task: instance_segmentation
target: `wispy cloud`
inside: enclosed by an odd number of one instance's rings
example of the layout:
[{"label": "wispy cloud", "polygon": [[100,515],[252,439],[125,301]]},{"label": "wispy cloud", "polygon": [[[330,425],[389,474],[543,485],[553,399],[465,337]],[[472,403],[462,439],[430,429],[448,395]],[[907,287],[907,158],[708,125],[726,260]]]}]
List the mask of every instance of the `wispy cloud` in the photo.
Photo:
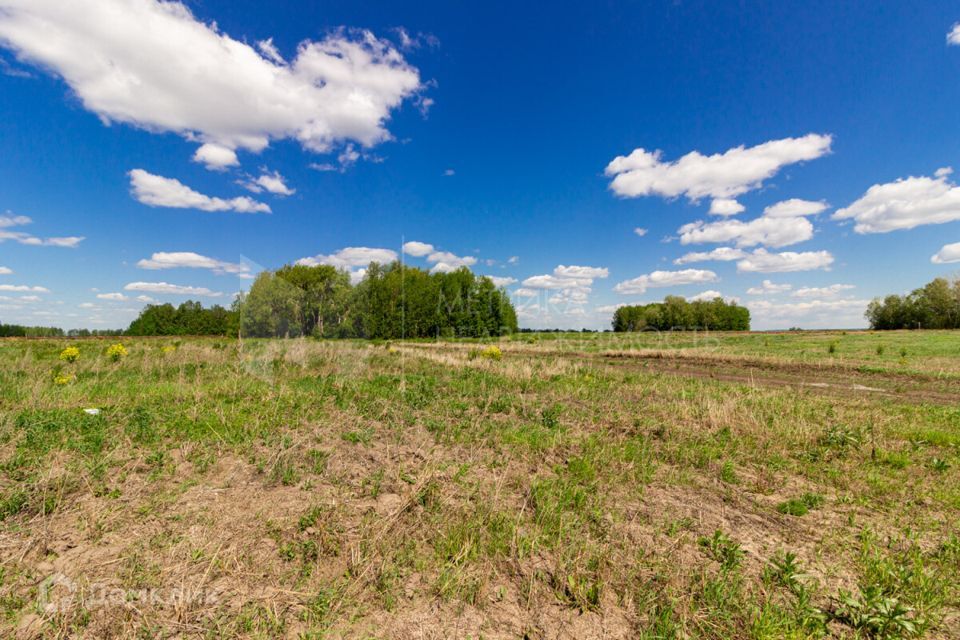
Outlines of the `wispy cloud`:
[{"label": "wispy cloud", "polygon": [[22,231],[10,230],[16,227],[28,225],[33,222],[30,217],[19,215],[13,215],[9,213],[0,216],[0,243],[9,240],[28,246],[46,246],[70,248],[76,248],[85,238],[81,236],[51,237],[39,237]]}]

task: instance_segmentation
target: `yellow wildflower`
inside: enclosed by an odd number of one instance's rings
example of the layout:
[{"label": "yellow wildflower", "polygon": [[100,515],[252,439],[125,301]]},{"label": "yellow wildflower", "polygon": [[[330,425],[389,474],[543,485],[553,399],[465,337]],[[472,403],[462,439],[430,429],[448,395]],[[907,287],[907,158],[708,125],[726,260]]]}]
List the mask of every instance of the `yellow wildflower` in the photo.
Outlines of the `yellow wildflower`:
[{"label": "yellow wildflower", "polygon": [[120,343],[115,344],[110,346],[107,351],[107,355],[112,361],[117,362],[128,355],[127,349]]}]

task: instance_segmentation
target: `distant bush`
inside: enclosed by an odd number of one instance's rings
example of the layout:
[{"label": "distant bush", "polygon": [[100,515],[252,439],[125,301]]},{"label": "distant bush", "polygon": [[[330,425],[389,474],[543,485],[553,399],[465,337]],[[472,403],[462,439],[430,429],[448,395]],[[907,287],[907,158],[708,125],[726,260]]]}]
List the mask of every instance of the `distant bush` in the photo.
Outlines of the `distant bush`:
[{"label": "distant bush", "polygon": [[236,333],[238,324],[238,315],[236,311],[226,309],[218,305],[205,309],[200,302],[187,301],[176,307],[169,303],[160,305],[147,305],[141,312],[139,317],[132,322],[126,332],[127,335],[138,336],[165,335],[231,335]]},{"label": "distant bush", "polygon": [[0,338],[7,337],[61,337],[65,334],[62,329],[54,327],[36,327],[16,325],[4,324],[0,323]]},{"label": "distant bush", "polygon": [[679,296],[667,296],[662,303],[619,307],[616,311],[612,323],[614,331],[621,332],[650,330],[697,329],[725,331],[745,331],[750,329],[750,315],[749,310],[732,302],[728,303],[721,298],[708,301],[701,300],[690,302]]}]

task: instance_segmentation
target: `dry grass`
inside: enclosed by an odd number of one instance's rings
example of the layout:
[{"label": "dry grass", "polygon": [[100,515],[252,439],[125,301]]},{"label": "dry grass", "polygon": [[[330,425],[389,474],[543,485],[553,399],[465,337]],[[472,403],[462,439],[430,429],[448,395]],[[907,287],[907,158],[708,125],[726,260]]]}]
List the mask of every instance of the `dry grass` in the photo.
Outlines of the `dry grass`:
[{"label": "dry grass", "polygon": [[[314,342],[185,340],[170,352],[173,340],[137,340],[123,362],[109,362],[99,342],[79,342],[82,358],[72,366],[56,360],[66,341],[0,342],[0,562],[0,624],[7,635],[59,637],[437,638],[784,637],[950,637],[958,634],[960,411],[954,406],[872,393],[823,395],[816,388],[757,384],[609,364],[608,360],[503,343],[504,360],[469,359],[467,347]],[[76,589],[71,602],[63,585],[49,585],[50,575],[66,577]],[[77,376],[61,387],[51,381],[57,366]]]}]

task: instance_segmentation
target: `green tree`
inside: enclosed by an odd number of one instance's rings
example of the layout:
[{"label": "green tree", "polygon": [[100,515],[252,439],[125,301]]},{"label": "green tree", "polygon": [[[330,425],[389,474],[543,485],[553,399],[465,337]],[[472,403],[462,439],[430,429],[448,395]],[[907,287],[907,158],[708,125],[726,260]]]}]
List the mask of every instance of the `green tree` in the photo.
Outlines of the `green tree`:
[{"label": "green tree", "polygon": [[875,299],[869,304],[864,314],[872,329],[879,330],[910,329],[953,329],[960,328],[960,278],[952,281],[938,277],[923,287],[916,289],[906,296],[892,295]]},{"label": "green tree", "polygon": [[329,265],[308,266],[304,265],[287,265],[276,271],[275,275],[303,291],[303,305],[300,331],[304,335],[314,335],[318,337],[327,337],[338,334],[339,326],[345,321],[350,295],[350,285],[349,274],[345,271]]},{"label": "green tree", "polygon": [[294,337],[302,335],[302,323],[304,304],[304,291],[269,271],[265,271],[258,275],[239,307],[241,332],[245,335],[253,337]]}]

